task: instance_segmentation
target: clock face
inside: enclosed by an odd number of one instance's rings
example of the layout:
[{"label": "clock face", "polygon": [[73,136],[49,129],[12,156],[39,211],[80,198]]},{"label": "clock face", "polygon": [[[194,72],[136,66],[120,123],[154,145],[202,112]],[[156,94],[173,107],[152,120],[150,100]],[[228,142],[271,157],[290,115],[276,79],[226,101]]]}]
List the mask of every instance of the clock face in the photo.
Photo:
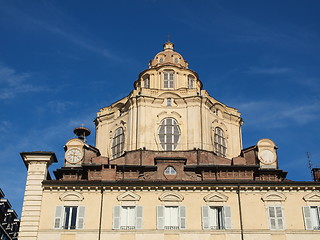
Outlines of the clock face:
[{"label": "clock face", "polygon": [[269,150],[262,150],[259,155],[259,157],[262,163],[263,162],[265,164],[270,164],[274,162],[275,160],[275,156],[273,152]]},{"label": "clock face", "polygon": [[71,148],[70,150],[69,148],[65,154],[65,157],[66,161],[67,161],[72,164],[73,164],[77,163],[81,161],[83,157],[83,152],[78,148]]}]

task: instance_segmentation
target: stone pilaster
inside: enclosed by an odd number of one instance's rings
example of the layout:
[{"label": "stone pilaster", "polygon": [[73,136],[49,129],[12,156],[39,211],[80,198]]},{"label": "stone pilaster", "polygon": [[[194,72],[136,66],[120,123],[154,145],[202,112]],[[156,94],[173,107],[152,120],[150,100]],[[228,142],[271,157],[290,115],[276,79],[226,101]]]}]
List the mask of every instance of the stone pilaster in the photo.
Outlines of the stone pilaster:
[{"label": "stone pilaster", "polygon": [[23,206],[22,211],[21,221],[19,233],[19,240],[36,240],[38,233],[40,217],[41,210],[42,194],[42,181],[47,179],[48,172],[48,168],[52,163],[57,161],[55,154],[51,152],[22,152],[21,155],[26,166],[28,170]]}]

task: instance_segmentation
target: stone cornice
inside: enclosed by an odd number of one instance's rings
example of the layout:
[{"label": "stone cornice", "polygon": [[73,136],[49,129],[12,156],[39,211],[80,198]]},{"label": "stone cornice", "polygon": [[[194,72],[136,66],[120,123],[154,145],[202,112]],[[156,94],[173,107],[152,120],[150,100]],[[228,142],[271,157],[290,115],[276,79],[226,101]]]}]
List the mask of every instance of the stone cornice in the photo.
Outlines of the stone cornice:
[{"label": "stone cornice", "polygon": [[158,191],[172,190],[181,191],[233,191],[268,191],[272,190],[277,191],[284,191],[288,192],[293,191],[311,191],[320,190],[320,184],[316,182],[297,182],[293,181],[271,182],[233,182],[229,181],[219,182],[211,182],[207,181],[197,182],[157,181],[153,182],[125,181],[72,181],[50,180],[45,180],[42,184],[44,189],[49,190],[90,190],[94,191],[107,190],[111,191],[116,190],[151,191],[149,190]]}]

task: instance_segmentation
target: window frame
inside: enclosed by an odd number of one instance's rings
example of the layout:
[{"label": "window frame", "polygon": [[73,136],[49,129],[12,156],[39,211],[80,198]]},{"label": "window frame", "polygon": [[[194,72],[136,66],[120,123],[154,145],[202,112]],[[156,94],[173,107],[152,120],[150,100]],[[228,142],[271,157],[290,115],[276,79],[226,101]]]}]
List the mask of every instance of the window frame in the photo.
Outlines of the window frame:
[{"label": "window frame", "polygon": [[194,87],[195,78],[191,75],[188,75],[188,89],[193,89]]},{"label": "window frame", "polygon": [[[231,213],[231,207],[229,206],[202,206],[202,229],[205,230],[220,230],[231,229],[232,222]],[[214,218],[216,223],[215,226],[212,224],[214,220]],[[218,210],[219,211],[214,211],[214,210]]]},{"label": "window frame", "polygon": [[166,103],[166,106],[172,106],[172,98],[167,98],[166,101],[167,99]]},{"label": "window frame", "polygon": [[125,140],[125,136],[123,127],[120,127],[116,129],[112,140],[112,145],[111,150],[112,154],[112,158],[116,158],[121,156],[123,153],[124,146]]},{"label": "window frame", "polygon": [[[186,208],[185,206],[171,205],[167,205],[163,206],[157,206],[157,229],[174,230],[186,229]],[[166,207],[167,209],[171,208],[173,209],[177,208],[177,219],[175,219],[178,223],[177,225],[173,224],[166,226],[166,223],[169,221],[166,221],[166,218],[168,218],[168,215],[166,215]]]},{"label": "window frame", "polygon": [[163,72],[163,85],[165,89],[174,89],[174,78],[175,72],[170,70],[168,70]]},{"label": "window frame", "polygon": [[[320,230],[320,206],[313,205],[311,206],[306,206],[302,207],[304,220],[305,225],[305,229],[308,230]],[[312,209],[313,209],[315,208],[317,212],[316,211],[315,216],[312,216],[311,208]],[[317,223],[314,222],[315,218],[316,218]]]},{"label": "window frame", "polygon": [[[54,225],[54,229],[63,229],[68,230],[83,229],[84,227],[85,207],[83,206],[56,206],[55,210]],[[67,209],[71,210],[71,212],[67,213],[66,214]],[[73,219],[74,216],[74,221]]]},{"label": "window frame", "polygon": [[145,76],[143,80],[144,82],[144,88],[145,88],[149,89],[150,87],[150,76],[146,76],[146,78]]},{"label": "window frame", "polygon": [[[283,207],[278,205],[273,205],[275,206],[269,206],[266,208],[267,212],[269,227],[270,230],[285,230],[284,212]],[[274,210],[274,216],[271,216],[270,211],[271,208],[275,209]],[[277,209],[280,209],[281,211],[281,216],[276,215],[278,214]],[[280,225],[280,221],[282,222],[282,226]],[[272,222],[272,221],[274,220],[274,226]]]},{"label": "window frame", "polygon": [[170,166],[168,166],[164,171],[164,175],[173,175],[171,176],[177,175],[177,173],[174,167]]},{"label": "window frame", "polygon": [[226,157],[227,151],[227,141],[225,136],[224,131],[223,129],[219,127],[215,127],[214,132],[214,151],[217,155],[218,156],[222,157]]},{"label": "window frame", "polygon": [[[141,229],[142,227],[142,221],[143,207],[141,206],[135,206],[123,205],[121,206],[114,206],[113,209],[113,218],[112,229],[128,230],[132,230]],[[127,213],[125,216],[125,211],[126,213],[128,212],[124,209],[129,209],[127,208],[132,208],[134,209],[134,213],[133,218],[134,223],[135,224],[131,225],[128,224],[123,225],[124,219],[126,223],[128,223],[128,217]]]},{"label": "window frame", "polygon": [[[177,149],[181,135],[181,131],[177,120],[171,117],[167,117],[167,118],[162,119],[158,128],[158,136],[160,144],[160,145],[164,151],[173,151]],[[171,120],[171,124],[167,121]]]}]

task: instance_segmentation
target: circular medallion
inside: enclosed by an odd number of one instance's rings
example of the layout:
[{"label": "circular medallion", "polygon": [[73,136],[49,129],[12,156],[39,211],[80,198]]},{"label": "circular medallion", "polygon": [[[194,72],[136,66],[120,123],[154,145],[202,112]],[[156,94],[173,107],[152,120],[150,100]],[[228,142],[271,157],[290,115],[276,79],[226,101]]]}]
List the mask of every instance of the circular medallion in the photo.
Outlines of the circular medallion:
[{"label": "circular medallion", "polygon": [[274,162],[275,160],[275,155],[272,151],[268,150],[264,149],[266,150],[262,150],[259,154],[259,158],[262,163],[266,164],[270,164]]},{"label": "circular medallion", "polygon": [[65,157],[66,161],[72,164],[73,164],[77,163],[81,161],[83,157],[83,152],[78,148],[71,148],[70,150],[69,148],[65,154]]}]

